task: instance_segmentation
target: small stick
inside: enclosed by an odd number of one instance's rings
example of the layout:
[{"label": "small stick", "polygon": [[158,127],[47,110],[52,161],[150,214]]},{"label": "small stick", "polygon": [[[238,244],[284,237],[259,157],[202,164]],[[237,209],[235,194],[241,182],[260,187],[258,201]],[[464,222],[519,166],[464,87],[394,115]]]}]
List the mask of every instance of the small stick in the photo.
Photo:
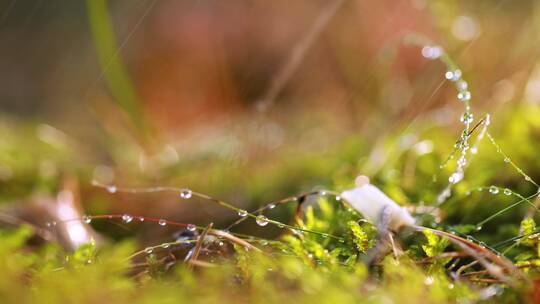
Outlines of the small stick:
[{"label": "small stick", "polygon": [[193,267],[193,261],[197,261],[199,255],[206,236],[211,229],[213,225],[211,222],[199,236],[194,251],[194,253],[189,261],[188,268],[191,270]]},{"label": "small stick", "polygon": [[190,265],[202,267],[206,267],[208,268],[212,267],[214,267],[217,266],[213,264],[208,262],[197,260],[190,260]]},{"label": "small stick", "polygon": [[[487,270],[481,270],[479,271],[473,271],[465,273],[460,276],[462,276],[466,277],[467,276],[472,276],[479,275],[488,274]],[[525,268],[529,268],[533,266],[531,265],[520,265],[518,266],[515,267],[522,269]]]},{"label": "small stick", "polygon": [[[503,268],[507,270],[507,272],[515,275],[527,282],[529,282],[529,280],[515,265],[505,258],[497,255],[485,248],[483,248],[472,242],[455,235],[446,232],[419,226],[414,227],[419,231],[428,230],[439,236],[445,237],[450,241],[461,248],[464,251],[476,259],[476,261],[482,265],[492,276],[511,285],[515,285],[504,274]],[[484,257],[486,257],[491,261],[498,265],[494,265],[488,262]]]},{"label": "small stick", "polygon": [[529,219],[527,218],[532,218],[536,213],[540,207],[540,196],[537,196],[533,204],[535,205],[531,206],[523,219],[524,220]]},{"label": "small stick", "polygon": [[500,283],[498,284],[503,283],[499,280],[495,279],[484,279],[476,278],[478,279],[472,278],[471,278],[468,280],[472,282],[483,283],[493,283],[495,284]]},{"label": "small stick", "polygon": [[445,252],[433,257],[427,257],[420,261],[419,263],[428,263],[434,260],[449,258],[457,258],[469,256],[466,253],[462,252]]},{"label": "small stick", "polygon": [[216,230],[212,229],[208,232],[216,236],[225,238],[232,242],[236,243],[248,249],[260,252],[262,251],[260,249],[245,241],[227,232],[220,230]]},{"label": "small stick", "polygon": [[475,261],[472,262],[468,264],[462,266],[458,269],[456,273],[458,276],[467,269],[477,264],[479,262],[475,260]]},{"label": "small stick", "polygon": [[400,254],[398,254],[398,250],[395,243],[392,233],[393,232],[388,232],[388,238],[389,238],[393,253],[394,257],[394,259],[398,259],[398,258]]}]

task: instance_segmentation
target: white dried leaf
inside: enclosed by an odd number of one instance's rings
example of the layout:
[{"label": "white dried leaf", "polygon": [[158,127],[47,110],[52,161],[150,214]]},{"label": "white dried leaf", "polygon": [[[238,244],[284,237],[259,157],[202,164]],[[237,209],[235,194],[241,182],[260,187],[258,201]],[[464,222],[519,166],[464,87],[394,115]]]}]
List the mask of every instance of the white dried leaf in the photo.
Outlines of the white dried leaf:
[{"label": "white dried leaf", "polygon": [[369,179],[364,176],[359,176],[356,180],[356,188],[344,191],[341,195],[351,206],[363,215],[366,219],[375,224],[379,224],[384,208],[390,213],[389,229],[396,231],[405,226],[411,226],[415,224],[414,218],[404,209],[375,186],[369,184]]}]

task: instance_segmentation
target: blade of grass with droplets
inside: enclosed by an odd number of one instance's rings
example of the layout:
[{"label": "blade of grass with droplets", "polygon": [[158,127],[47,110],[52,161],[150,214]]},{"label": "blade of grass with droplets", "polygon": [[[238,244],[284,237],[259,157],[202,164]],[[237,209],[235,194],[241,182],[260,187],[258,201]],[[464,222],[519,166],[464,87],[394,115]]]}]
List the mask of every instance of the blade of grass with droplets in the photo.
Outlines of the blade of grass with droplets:
[{"label": "blade of grass with droplets", "polygon": [[516,207],[524,202],[529,202],[530,204],[530,199],[535,197],[539,195],[540,194],[536,193],[528,197],[524,198],[509,206],[495,213],[477,224],[477,226],[482,226],[486,223],[494,219],[504,213]]}]

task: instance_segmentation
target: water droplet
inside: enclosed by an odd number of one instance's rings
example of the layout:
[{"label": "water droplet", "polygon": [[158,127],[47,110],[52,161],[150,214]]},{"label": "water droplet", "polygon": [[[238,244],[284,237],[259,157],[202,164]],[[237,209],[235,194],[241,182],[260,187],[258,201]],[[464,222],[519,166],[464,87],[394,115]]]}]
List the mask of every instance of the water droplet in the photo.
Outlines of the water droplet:
[{"label": "water droplet", "polygon": [[471,113],[466,112],[461,116],[460,121],[465,124],[469,124],[473,122],[474,118],[473,114]]},{"label": "water droplet", "polygon": [[240,209],[242,210],[238,210],[238,215],[241,217],[245,217],[249,214],[248,213],[246,210]]},{"label": "water droplet", "polygon": [[131,215],[125,214],[123,216],[122,214],[122,218],[121,216],[123,222],[126,223],[130,223],[133,219],[133,217]]},{"label": "water droplet", "polygon": [[478,152],[478,148],[476,147],[472,147],[471,150],[472,155],[473,154],[477,154]]},{"label": "water droplet", "polygon": [[340,243],[344,243],[345,241],[345,239],[341,238],[338,240]]},{"label": "water droplet", "polygon": [[153,248],[149,247],[148,247],[144,249],[144,252],[148,254],[151,254],[153,252]]},{"label": "water droplet", "polygon": [[463,178],[463,173],[461,172],[455,172],[449,177],[449,181],[451,184],[455,184],[462,180]]},{"label": "water droplet", "polygon": [[462,91],[464,92],[459,92],[457,96],[458,100],[465,102],[470,100],[472,96],[470,92],[468,91]]},{"label": "water droplet", "polygon": [[445,78],[451,81],[457,81],[461,78],[462,74],[461,70],[457,69],[453,71],[447,71],[445,74]]},{"label": "water droplet", "polygon": [[117,191],[117,187],[113,185],[110,185],[106,187],[106,190],[110,193],[116,193]]},{"label": "water droplet", "polygon": [[320,195],[323,196],[324,196],[328,193],[325,191],[320,191]]},{"label": "water droplet", "polygon": [[294,235],[301,236],[303,235],[303,232],[300,230],[292,228],[289,228],[289,229]]},{"label": "water droplet", "polygon": [[426,285],[432,285],[434,281],[434,278],[430,276],[429,276],[425,278],[424,283]]},{"label": "water droplet", "polygon": [[268,220],[265,216],[261,215],[260,215],[256,217],[256,223],[260,226],[266,226],[268,224]]},{"label": "water droplet", "polygon": [[339,195],[335,197],[336,202],[337,201],[341,201],[342,197],[341,199],[341,195],[340,197]]},{"label": "water droplet", "polygon": [[489,192],[494,195],[498,194],[499,192],[499,188],[495,186],[490,186],[489,188]]},{"label": "water droplet", "polygon": [[48,221],[50,222],[46,222],[46,226],[49,227],[55,227],[57,225],[56,221]]},{"label": "water droplet", "polygon": [[322,234],[321,236],[324,238],[328,238],[329,235],[327,234]]},{"label": "water droplet", "polygon": [[167,221],[164,219],[160,219],[158,222],[158,223],[160,226],[164,226],[167,225]]},{"label": "water droplet", "polygon": [[447,198],[451,196],[451,189],[448,187],[442,191],[438,196],[437,199],[437,203],[442,204]]},{"label": "water droplet", "polygon": [[503,193],[508,196],[512,194],[512,191],[509,189],[507,188],[503,190]]},{"label": "water droplet", "polygon": [[166,249],[170,247],[170,244],[168,243],[163,243],[162,245],[161,243],[161,248],[162,248]]},{"label": "water droplet", "polygon": [[197,230],[197,227],[196,226],[192,224],[188,224],[186,228],[187,230],[193,232]]},{"label": "water droplet", "polygon": [[140,222],[144,222],[145,220],[146,219],[142,216],[139,216],[138,218]]},{"label": "water droplet", "polygon": [[478,231],[482,230],[483,227],[481,225],[477,225],[479,226],[476,226],[475,230]]},{"label": "water droplet", "polygon": [[91,223],[92,219],[91,217],[87,215],[83,215],[82,220],[84,223],[89,224]]},{"label": "water droplet", "polygon": [[449,289],[454,289],[455,285],[453,283],[449,283],[448,286]]},{"label": "water droplet", "polygon": [[527,174],[525,177],[526,182],[527,181],[531,181],[532,180]]},{"label": "water droplet", "polygon": [[421,51],[422,56],[428,59],[433,60],[437,59],[438,58],[442,55],[443,52],[441,47],[437,46],[424,46]]},{"label": "water droplet", "polygon": [[224,246],[224,242],[222,241],[221,241],[217,244],[221,247]]},{"label": "water droplet", "polygon": [[280,223],[277,225],[279,228],[283,228],[286,226],[284,224]]},{"label": "water droplet", "polygon": [[461,80],[457,82],[457,87],[459,91],[464,91],[468,89],[468,83],[465,81]]},{"label": "water droplet", "polygon": [[182,190],[181,190],[180,194],[181,198],[186,199],[188,199],[192,197],[192,191],[189,189],[184,189]]},{"label": "water droplet", "polygon": [[267,208],[270,209],[274,209],[276,206],[276,204],[272,203],[268,205]]}]

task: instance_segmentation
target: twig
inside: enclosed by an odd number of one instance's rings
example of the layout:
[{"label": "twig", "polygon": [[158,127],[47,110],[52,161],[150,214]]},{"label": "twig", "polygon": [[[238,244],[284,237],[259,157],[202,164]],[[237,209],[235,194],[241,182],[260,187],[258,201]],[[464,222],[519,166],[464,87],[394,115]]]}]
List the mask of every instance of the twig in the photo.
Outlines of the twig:
[{"label": "twig", "polygon": [[445,252],[433,257],[427,257],[420,261],[419,263],[423,263],[421,264],[432,262],[430,261],[448,258],[457,258],[469,256],[466,253],[462,252]]},{"label": "twig", "polygon": [[502,281],[497,279],[487,279],[475,278],[471,278],[468,280],[472,282],[483,283],[498,284],[502,283]]},{"label": "twig", "polygon": [[[513,286],[513,282],[507,277],[503,275],[505,270],[509,273],[514,275],[528,282],[528,278],[510,261],[503,257],[495,254],[489,250],[461,237],[446,232],[419,226],[413,227],[419,231],[428,230],[439,236],[442,236],[446,238],[451,242],[459,247],[468,254],[475,258],[477,262],[481,264],[491,275]],[[488,262],[486,259],[487,258],[497,265],[494,265]]]},{"label": "twig", "polygon": [[194,249],[194,252],[191,258],[188,263],[188,268],[191,269],[193,268],[193,261],[197,261],[199,255],[206,236],[211,229],[214,223],[210,223],[203,232],[199,235],[198,240]]},{"label": "twig", "polygon": [[468,264],[464,265],[457,269],[456,273],[459,277],[461,274],[462,273],[467,269],[479,263],[476,260]]}]

